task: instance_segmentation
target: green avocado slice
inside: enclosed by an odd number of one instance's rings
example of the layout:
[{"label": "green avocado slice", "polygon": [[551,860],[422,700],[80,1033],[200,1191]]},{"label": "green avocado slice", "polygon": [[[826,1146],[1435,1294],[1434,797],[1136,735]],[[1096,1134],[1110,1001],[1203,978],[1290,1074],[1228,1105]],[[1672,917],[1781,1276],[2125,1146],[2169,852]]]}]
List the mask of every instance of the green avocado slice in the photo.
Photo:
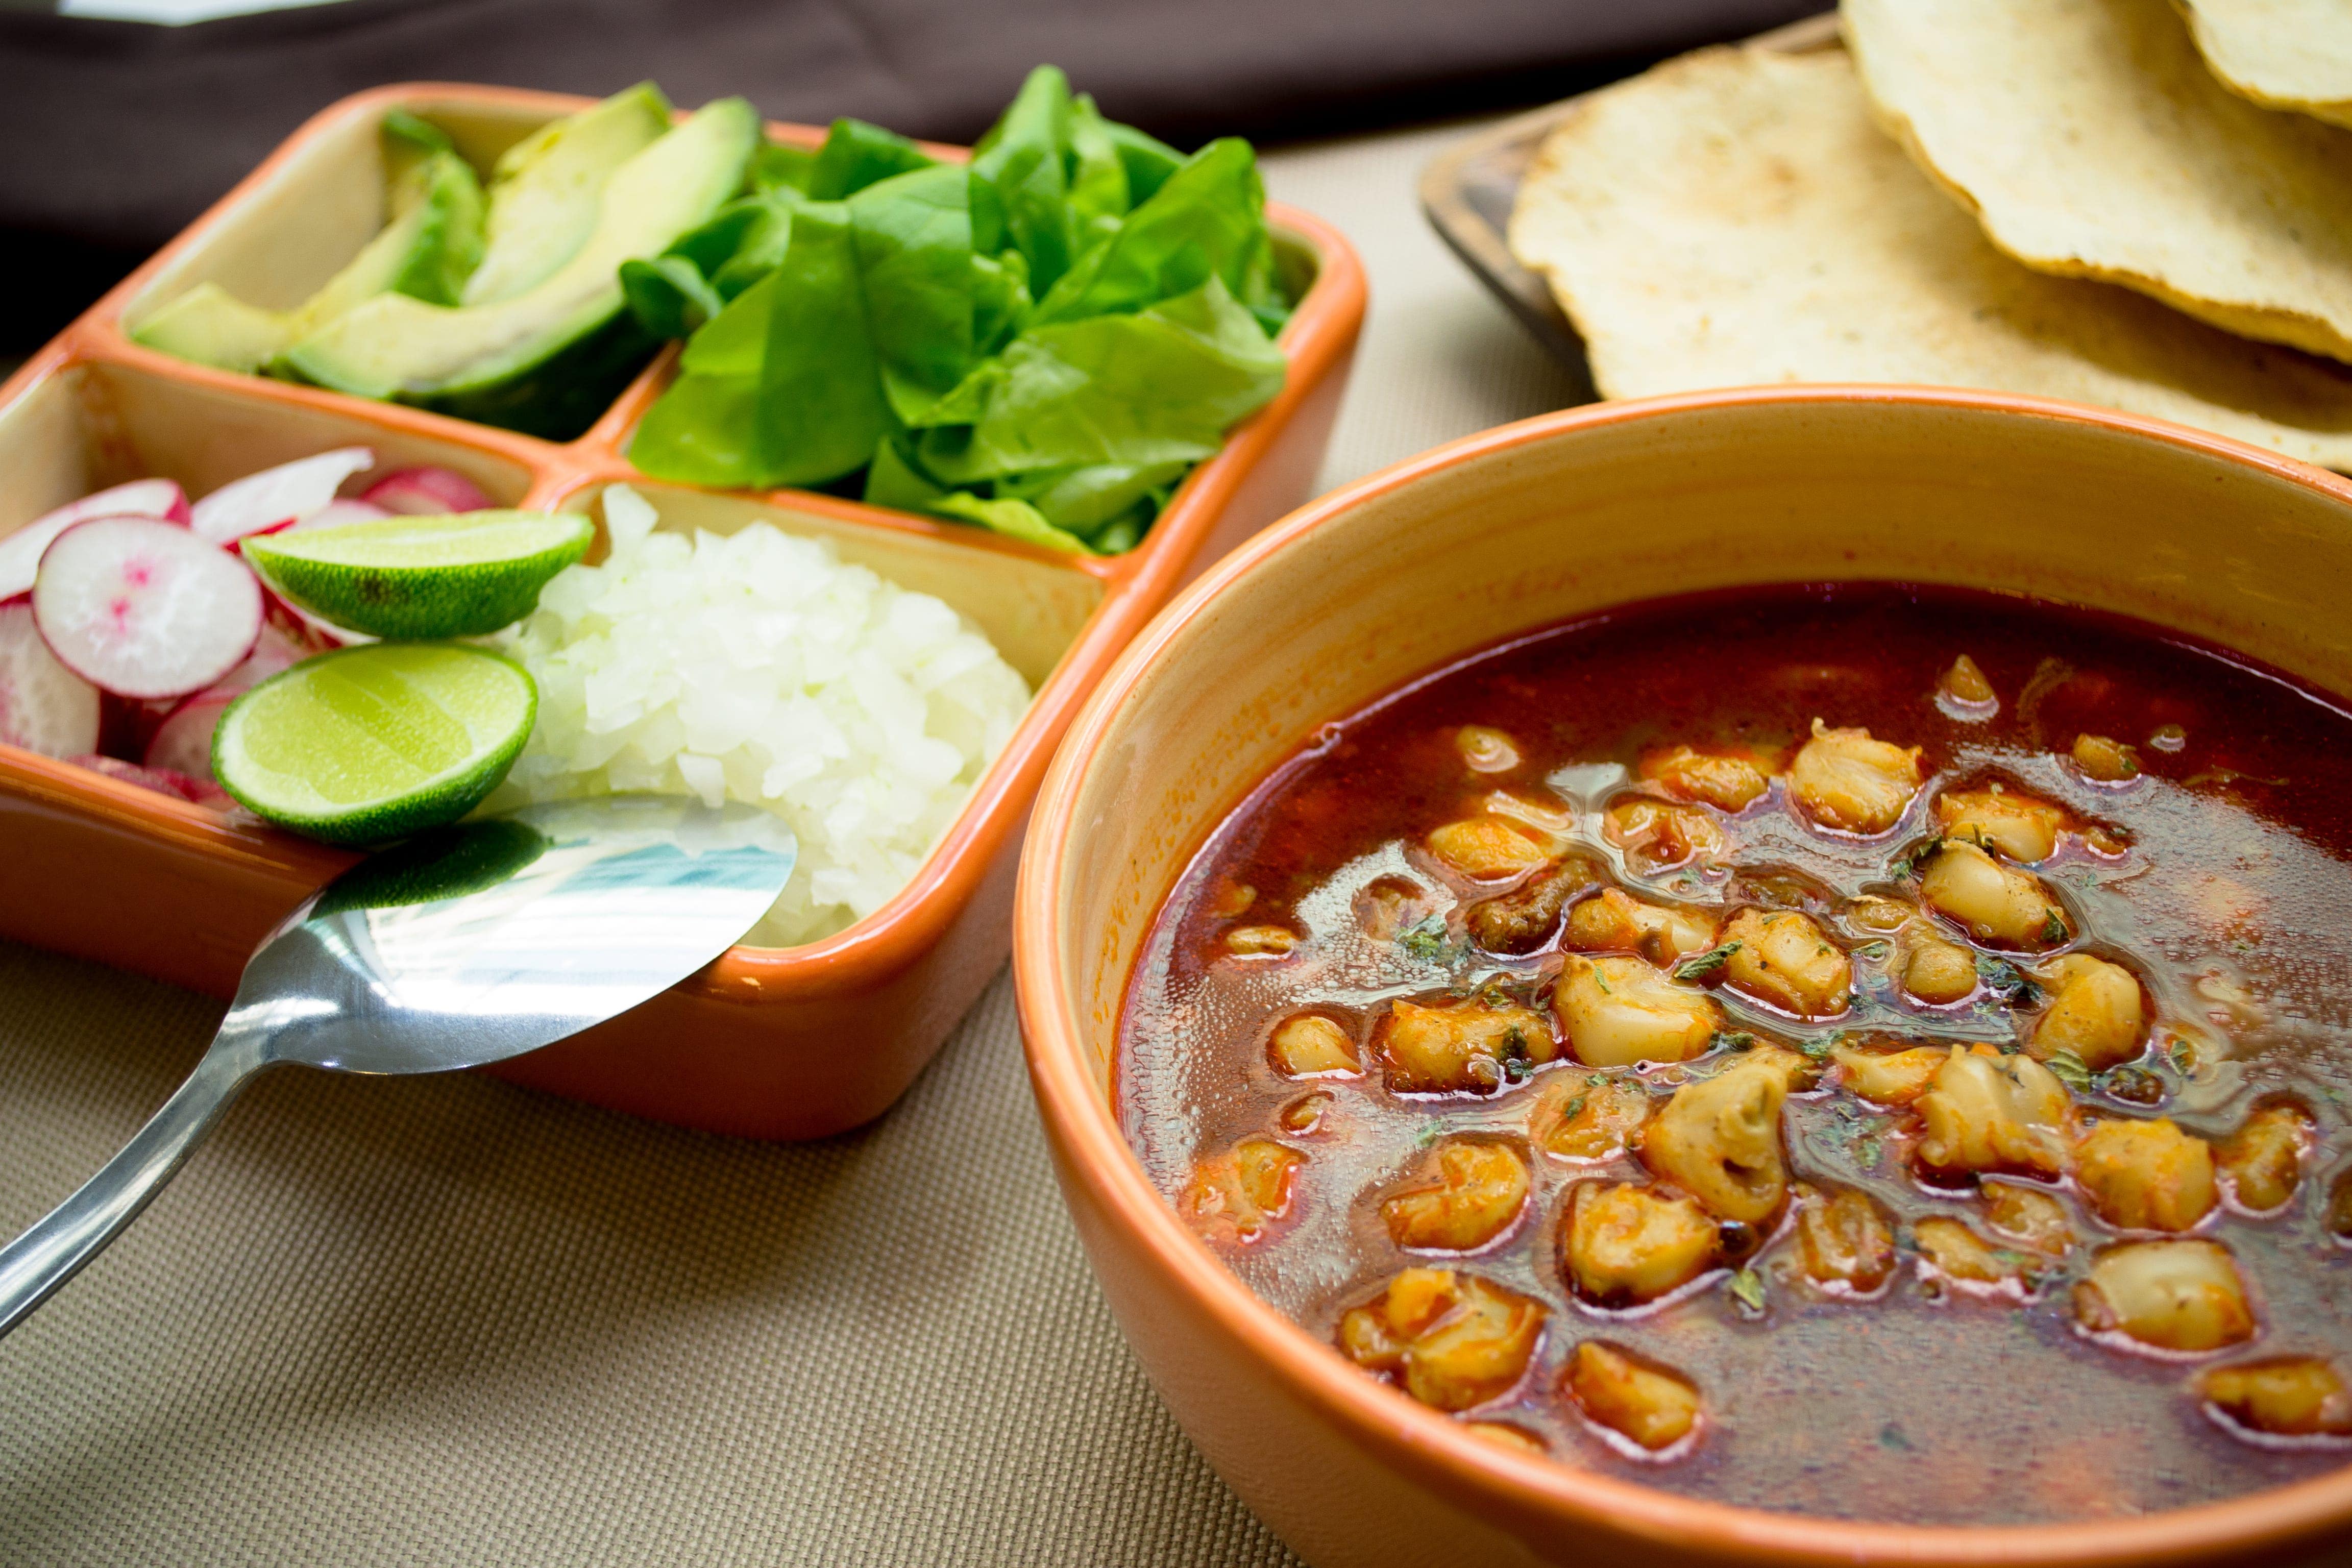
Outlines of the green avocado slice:
[{"label": "green avocado slice", "polygon": [[209,280],[173,299],[144,320],[131,334],[134,342],[181,359],[240,373],[253,374],[275,356],[294,335],[289,323],[300,311],[274,311],[249,305]]},{"label": "green avocado slice", "polygon": [[549,277],[581,249],[596,227],[603,187],[614,170],[670,130],[670,104],[653,83],[642,83],[572,116],[551,122],[511,147],[497,161],[488,195],[487,243],[480,261],[456,303],[470,306],[503,300],[522,294]]},{"label": "green avocado slice", "polygon": [[213,282],[203,282],[154,311],[131,333],[135,341],[177,357],[243,373],[257,372],[285,349],[366,299],[390,290],[437,301],[455,301],[483,250],[484,198],[474,173],[436,128],[395,110],[383,124],[392,219],[347,265],[299,307],[285,311],[252,306]]},{"label": "green avocado slice", "polygon": [[362,395],[441,405],[493,391],[598,334],[624,311],[619,264],[658,254],[681,234],[708,219],[739,190],[761,130],[757,113],[741,99],[710,103],[615,168],[604,186],[595,229],[574,255],[538,285],[509,300],[452,308],[389,293],[371,298],[306,337],[279,357],[278,367],[318,384]]}]

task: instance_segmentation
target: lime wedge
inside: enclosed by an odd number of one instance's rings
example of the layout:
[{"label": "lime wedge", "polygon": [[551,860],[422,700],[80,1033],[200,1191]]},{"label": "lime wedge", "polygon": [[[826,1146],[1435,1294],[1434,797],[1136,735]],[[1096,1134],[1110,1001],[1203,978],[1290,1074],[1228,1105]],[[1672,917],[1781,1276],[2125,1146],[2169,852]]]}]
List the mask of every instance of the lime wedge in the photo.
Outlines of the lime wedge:
[{"label": "lime wedge", "polygon": [[268,821],[313,838],[353,847],[383,842],[462,817],[504,778],[531,731],[537,703],[536,685],[520,665],[477,647],[444,644],[378,644],[339,650],[304,661],[254,687],[227,708],[214,737],[214,766],[217,781],[239,802]]},{"label": "lime wedge", "polygon": [[395,516],[315,529],[296,529],[243,539],[240,546],[247,559],[285,598],[339,626],[388,639],[423,639],[486,635],[530,614],[546,582],[583,555],[593,537],[593,524],[582,516],[487,510],[448,516]]}]

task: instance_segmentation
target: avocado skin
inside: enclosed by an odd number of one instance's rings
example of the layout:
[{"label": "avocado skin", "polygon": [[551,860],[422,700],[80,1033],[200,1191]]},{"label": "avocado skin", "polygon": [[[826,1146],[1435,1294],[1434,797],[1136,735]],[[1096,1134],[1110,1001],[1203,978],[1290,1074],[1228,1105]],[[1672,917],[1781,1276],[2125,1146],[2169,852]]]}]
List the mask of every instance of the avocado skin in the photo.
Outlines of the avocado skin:
[{"label": "avocado skin", "polygon": [[602,416],[662,344],[646,331],[627,311],[624,312],[520,374],[488,384],[447,394],[401,396],[400,401],[437,413],[559,443],[578,439]]}]

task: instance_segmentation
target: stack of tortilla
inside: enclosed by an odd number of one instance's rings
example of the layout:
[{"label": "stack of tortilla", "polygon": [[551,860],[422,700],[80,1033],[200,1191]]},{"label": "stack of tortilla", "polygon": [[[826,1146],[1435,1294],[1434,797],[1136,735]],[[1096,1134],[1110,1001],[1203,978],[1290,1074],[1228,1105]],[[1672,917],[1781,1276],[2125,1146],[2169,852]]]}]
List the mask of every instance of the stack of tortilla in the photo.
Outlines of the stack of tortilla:
[{"label": "stack of tortilla", "polygon": [[2352,471],[2352,5],[2336,0],[1844,0],[1844,49],[1709,48],[1580,100],[1529,167],[1510,226],[1514,253],[1545,277],[1587,342],[1595,383],[1609,397],[1780,382],[1928,383],[2046,395],[2176,420]]}]

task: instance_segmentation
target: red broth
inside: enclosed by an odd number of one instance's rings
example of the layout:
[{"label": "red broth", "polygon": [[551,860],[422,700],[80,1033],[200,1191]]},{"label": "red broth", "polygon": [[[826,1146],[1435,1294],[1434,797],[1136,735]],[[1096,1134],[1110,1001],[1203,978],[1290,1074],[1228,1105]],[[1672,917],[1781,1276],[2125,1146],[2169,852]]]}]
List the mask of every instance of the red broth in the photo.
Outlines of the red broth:
[{"label": "red broth", "polygon": [[[1182,876],[1138,960],[1122,1022],[1118,1089],[1125,1130],[1156,1184],[1260,1297],[1382,1376],[1550,1458],[1725,1502],[1845,1518],[1992,1525],[2114,1516],[2204,1502],[2308,1477],[2346,1462],[2352,1371],[2352,715],[2274,672],[2146,627],[2012,597],[1877,584],[1741,591],[1645,605],[1559,626],[1467,657],[1325,727],[1222,821]],[[1714,1003],[1717,1025],[1695,1059],[1590,1073],[1557,1007],[1567,975],[1633,975],[1638,954],[1571,953],[1576,906],[1497,952],[1473,936],[1473,910],[1547,872],[1467,878],[1430,847],[1444,824],[1498,822],[1591,881],[1695,921],[1686,947],[1641,973]],[[1683,1219],[1707,1206],[1661,1130],[1675,1096],[1742,1065],[1786,1074],[1776,1130],[1788,1178],[1763,1215],[1738,1224],[1709,1211],[1711,1255],[1659,1300],[1571,1286],[1571,1190],[1634,1187]],[[2036,1146],[2056,1167],[1931,1167],[1967,1143],[1929,1125],[1927,1100],[1872,1101],[1855,1092],[1874,1052],[1958,1046],[2027,1087],[2056,1078],[2066,1109]],[[1986,856],[2056,918],[2009,942],[1918,905],[1938,856],[1975,861],[1938,835],[1937,798],[1993,784],[2063,813],[2054,851],[2034,863]],[[1788,770],[1818,720],[1919,752],[1916,794],[1884,832],[1825,829],[1817,773],[1800,803]],[[1637,772],[1675,744],[1759,757],[1769,788],[1740,810],[1691,805],[1699,854],[1611,843],[1609,809],[1673,795]],[[1720,927],[1739,909],[1801,913],[1850,975],[1834,1016],[1768,1005],[1770,978],[1734,984]],[[2246,1322],[2128,1320],[2131,1290],[2101,1263],[2128,1242],[2219,1244],[2242,1284]],[[2142,1022],[2126,1057],[2049,1050],[2063,955],[2094,955],[2138,980]],[[1402,1232],[1386,1202],[1431,1180],[1437,1151],[1459,1143],[1507,1152],[1525,1173],[1527,1197],[1490,1239],[1477,1203]],[[1399,1004],[1444,1007],[1478,995],[1515,1021],[1477,1076],[1439,1088],[1403,1071]],[[1885,1225],[1884,1281],[1823,1283],[1803,1216],[1839,1196]],[[1635,1149],[1569,1161],[1538,1142],[1608,1083],[1648,1111]],[[2284,1157],[2292,1196],[2257,1215],[2252,1157],[2196,1181],[2258,1107],[2301,1120]],[[1326,1019],[1298,1039],[1343,1053],[1337,1072],[1289,1078],[1269,1054],[1276,1026],[1305,1014]],[[1974,988],[1940,1005],[1910,991],[1915,951],[1958,946]],[[1442,1330],[1484,1303],[1500,1359],[1449,1361]],[[2138,775],[2100,783],[2075,759],[2083,734],[2129,746]],[[2065,1251],[1990,1203],[2002,1181],[2065,1230]],[[2205,1380],[2292,1356],[2307,1359],[2282,1385]],[[1998,708],[1960,701],[1948,671],[1968,654]],[[1696,1425],[1675,1435],[1676,1385],[1696,1397]],[[2163,1160],[2131,1142],[2160,1120]],[[1541,1322],[1519,1376],[1510,1352]]]}]

